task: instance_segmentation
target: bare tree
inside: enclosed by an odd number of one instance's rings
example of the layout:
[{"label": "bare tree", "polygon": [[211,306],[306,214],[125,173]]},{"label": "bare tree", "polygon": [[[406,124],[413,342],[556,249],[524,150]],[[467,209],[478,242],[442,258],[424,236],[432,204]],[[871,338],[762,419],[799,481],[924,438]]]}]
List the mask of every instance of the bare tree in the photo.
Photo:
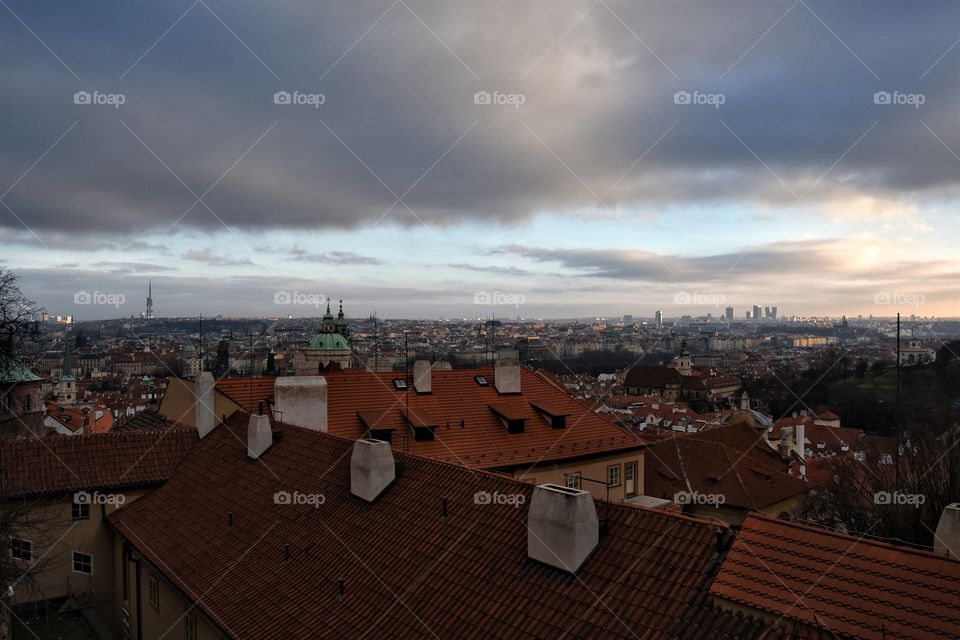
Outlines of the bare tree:
[{"label": "bare tree", "polygon": [[851,445],[851,452],[833,457],[823,464],[831,476],[828,488],[818,493],[807,505],[805,518],[835,528],[932,547],[938,521],[945,507],[960,498],[960,431],[954,427],[937,432],[929,428],[901,433],[899,448],[895,438],[866,438],[859,445]]},{"label": "bare tree", "polygon": [[35,323],[41,318],[42,310],[37,308],[34,302],[28,299],[21,291],[18,276],[0,263],[0,373],[4,372],[15,356],[15,345],[22,339],[29,336],[34,329]]}]

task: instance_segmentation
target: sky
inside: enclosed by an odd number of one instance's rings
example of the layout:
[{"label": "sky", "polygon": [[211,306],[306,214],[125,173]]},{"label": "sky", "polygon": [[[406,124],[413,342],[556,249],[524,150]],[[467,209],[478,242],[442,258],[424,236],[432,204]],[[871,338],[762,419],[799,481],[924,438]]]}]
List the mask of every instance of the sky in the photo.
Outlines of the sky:
[{"label": "sky", "polygon": [[312,316],[323,312],[324,299],[343,300],[346,315],[419,318],[488,316],[538,318],[721,314],[729,304],[740,318],[751,305],[778,306],[781,315],[960,316],[960,262],[957,245],[960,186],[960,4],[949,0],[905,4],[902,0],[816,1],[465,0],[461,1],[353,0],[346,2],[210,0],[55,2],[2,1],[0,9],[0,261],[19,275],[25,293],[49,312],[87,320],[141,313],[150,280],[157,315]]}]

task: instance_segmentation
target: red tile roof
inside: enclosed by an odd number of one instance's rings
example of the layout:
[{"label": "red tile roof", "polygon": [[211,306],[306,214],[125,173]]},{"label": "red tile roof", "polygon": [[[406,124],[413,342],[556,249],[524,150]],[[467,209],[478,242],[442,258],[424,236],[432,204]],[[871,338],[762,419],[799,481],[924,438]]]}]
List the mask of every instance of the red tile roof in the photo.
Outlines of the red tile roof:
[{"label": "red tile roof", "polygon": [[761,432],[741,422],[692,434],[679,434],[651,445],[645,454],[644,493],[649,496],[672,499],[677,492],[696,492],[702,494],[723,494],[725,505],[743,509],[762,509],[807,491],[811,488],[809,484],[784,472],[788,467],[764,440]]},{"label": "red tile roof", "polygon": [[[371,505],[349,494],[352,441],[311,430],[283,425],[283,436],[255,464],[245,460],[246,415],[238,413],[200,442],[171,480],[150,494],[109,515],[110,524],[230,637],[265,639],[372,637],[491,637],[757,638],[765,624],[737,615],[721,614],[709,606],[708,585],[720,559],[718,535],[730,535],[727,528],[674,514],[602,502],[598,503],[599,516],[609,518],[609,531],[574,578],[526,558],[526,507],[476,503],[477,491],[523,496],[528,505],[534,487],[501,476],[415,456],[396,454],[403,470],[395,483]],[[323,495],[323,505],[277,504],[273,495],[281,491]]]},{"label": "red tile roof", "polygon": [[248,412],[252,413],[258,411],[258,402],[268,400],[273,397],[276,377],[266,376],[253,376],[255,377],[232,378],[224,378],[216,380],[216,388],[222,392]]},{"label": "red tile roof", "polygon": [[[645,445],[646,441],[595,413],[592,407],[571,397],[551,380],[524,368],[521,372],[521,394],[500,396],[495,388],[493,367],[432,372],[432,394],[417,394],[410,383],[408,391],[397,390],[391,380],[403,377],[403,372],[375,373],[358,369],[325,372],[328,392],[328,429],[330,433],[354,439],[364,437],[370,428],[393,429],[392,444],[395,449],[476,468],[494,469],[616,451]],[[434,423],[436,440],[415,440],[405,415],[408,402],[414,419]],[[523,433],[509,433],[490,406],[527,418]],[[254,388],[261,390],[255,399],[272,398],[275,378],[255,378]],[[217,389],[225,382],[236,382],[237,395],[224,391],[240,404],[243,400],[243,389],[250,389],[248,378],[218,381]],[[554,429],[548,416],[536,410],[534,405],[546,408],[558,415],[566,414],[566,428]],[[490,384],[481,387],[474,379],[479,375],[485,376]]]},{"label": "red tile roof", "polygon": [[0,494],[9,496],[51,494],[98,488],[116,488],[149,485],[166,481],[197,441],[197,431],[192,429],[175,428],[166,430],[113,432],[102,434],[66,436],[38,439],[21,439],[0,442]]},{"label": "red tile roof", "polygon": [[827,630],[840,638],[960,638],[960,561],[926,552],[834,532],[798,523],[788,522],[760,514],[751,514],[746,520],[711,589],[713,594],[724,599]]}]

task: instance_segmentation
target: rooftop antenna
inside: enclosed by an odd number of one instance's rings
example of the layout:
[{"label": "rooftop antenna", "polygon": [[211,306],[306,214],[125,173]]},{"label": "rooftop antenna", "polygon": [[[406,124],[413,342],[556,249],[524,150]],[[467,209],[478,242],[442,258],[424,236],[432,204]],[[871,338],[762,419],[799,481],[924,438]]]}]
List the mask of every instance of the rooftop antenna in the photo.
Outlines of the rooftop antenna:
[{"label": "rooftop antenna", "polygon": [[901,395],[901,337],[900,314],[898,311],[897,316],[897,354],[896,377],[896,419],[895,423],[896,435],[896,456],[895,460],[896,464],[895,473],[895,489],[899,492],[900,484],[900,442],[901,420],[901,405],[900,401]]}]

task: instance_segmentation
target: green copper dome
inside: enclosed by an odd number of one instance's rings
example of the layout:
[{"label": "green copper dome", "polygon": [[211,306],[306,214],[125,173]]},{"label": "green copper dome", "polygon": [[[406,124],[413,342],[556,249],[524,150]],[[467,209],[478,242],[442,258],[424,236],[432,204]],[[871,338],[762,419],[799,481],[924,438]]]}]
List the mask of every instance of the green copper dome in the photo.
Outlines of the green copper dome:
[{"label": "green copper dome", "polygon": [[310,338],[306,348],[309,350],[346,350],[350,349],[348,342],[343,336],[333,333],[319,333]]}]

